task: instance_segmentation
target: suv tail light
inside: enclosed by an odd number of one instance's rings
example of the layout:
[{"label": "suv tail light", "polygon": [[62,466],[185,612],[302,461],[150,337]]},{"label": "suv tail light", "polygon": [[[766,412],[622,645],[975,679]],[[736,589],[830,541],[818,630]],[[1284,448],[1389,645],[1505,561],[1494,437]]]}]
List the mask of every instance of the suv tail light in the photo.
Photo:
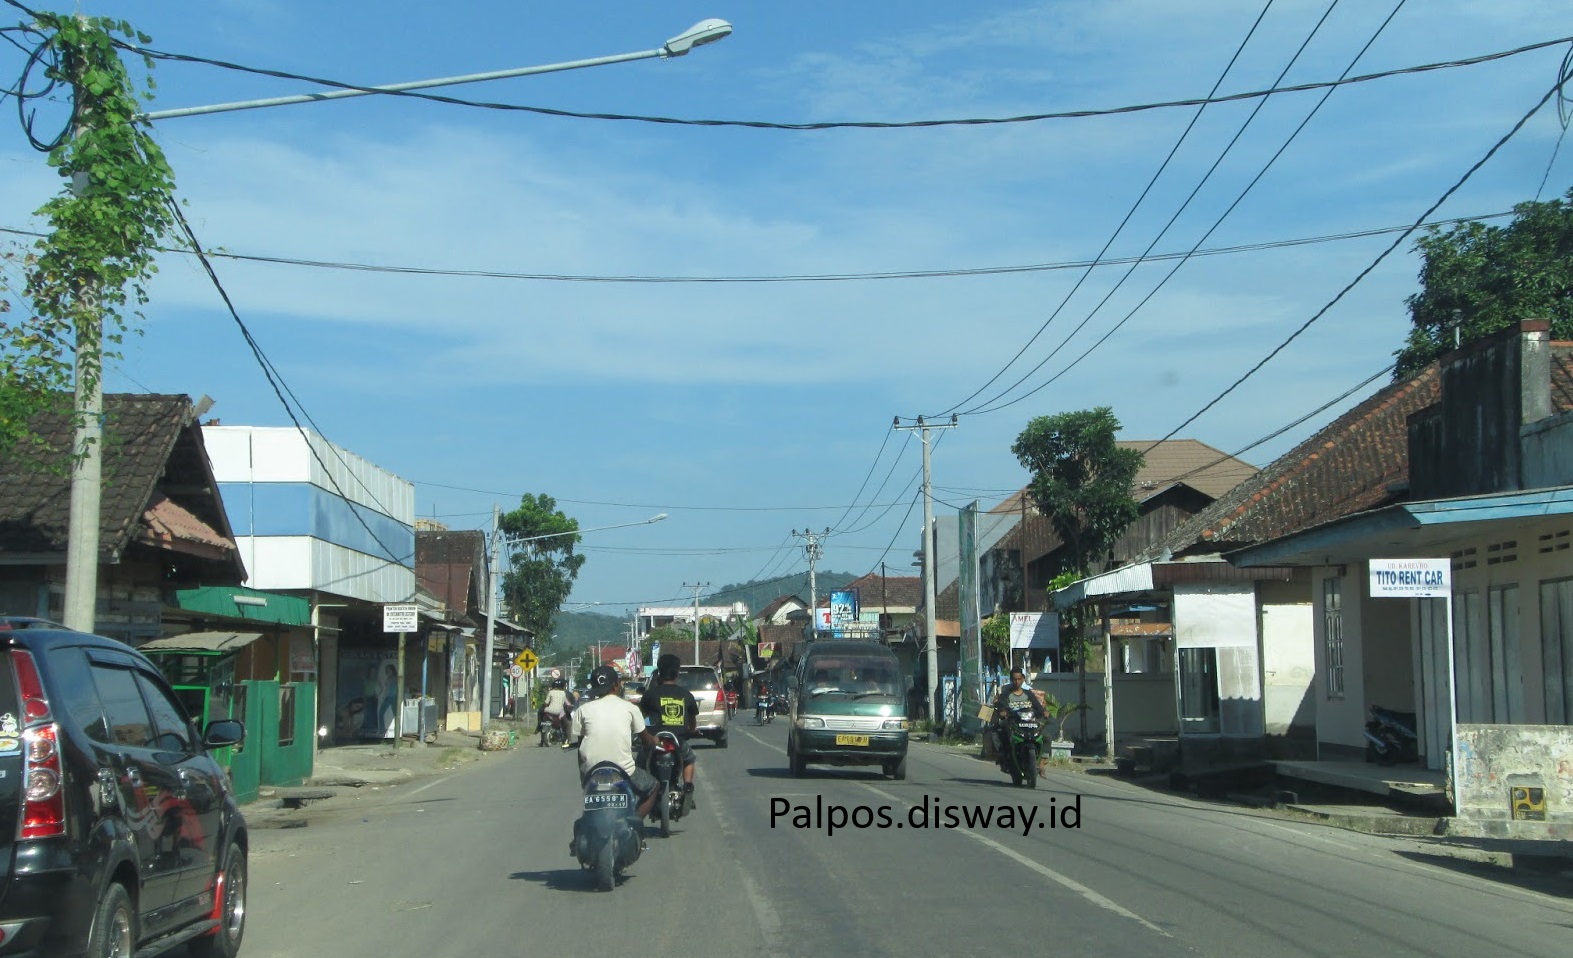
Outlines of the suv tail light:
[{"label": "suv tail light", "polygon": [[65,834],[64,794],[62,790],[63,766],[59,748],[58,732],[31,652],[13,648],[11,656],[24,718],[23,743],[25,768],[23,776],[22,807],[17,836],[23,839],[54,837]]}]

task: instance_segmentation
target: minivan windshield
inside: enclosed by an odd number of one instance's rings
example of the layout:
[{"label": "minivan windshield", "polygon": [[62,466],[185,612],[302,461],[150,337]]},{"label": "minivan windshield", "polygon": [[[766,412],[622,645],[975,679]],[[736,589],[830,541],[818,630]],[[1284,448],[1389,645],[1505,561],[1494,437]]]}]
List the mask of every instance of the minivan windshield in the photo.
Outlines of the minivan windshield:
[{"label": "minivan windshield", "polygon": [[896,672],[888,659],[871,656],[816,656],[811,661],[804,679],[803,693],[810,697],[825,695],[842,695],[861,697],[880,695],[893,697],[899,694]]}]

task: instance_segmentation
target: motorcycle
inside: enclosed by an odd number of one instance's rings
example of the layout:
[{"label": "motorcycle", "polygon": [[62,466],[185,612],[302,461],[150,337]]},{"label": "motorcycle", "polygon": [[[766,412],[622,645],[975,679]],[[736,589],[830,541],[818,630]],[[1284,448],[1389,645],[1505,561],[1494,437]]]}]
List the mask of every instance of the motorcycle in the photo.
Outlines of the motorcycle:
[{"label": "motorcycle", "polygon": [[756,701],[756,723],[761,725],[767,724],[774,719],[776,697],[768,694],[759,696]]},{"label": "motorcycle", "polygon": [[1036,716],[1029,709],[1007,710],[999,739],[1001,746],[996,753],[1000,768],[1010,774],[1013,786],[1024,786],[1030,789],[1036,789],[1039,760],[1043,746],[1043,733]]},{"label": "motorcycle", "polygon": [[543,710],[540,715],[539,730],[540,736],[539,747],[545,747],[549,745],[559,746],[567,742],[568,726],[570,713],[566,711],[560,716],[553,716]]},{"label": "motorcycle", "polygon": [[687,793],[684,789],[680,742],[672,732],[663,731],[656,733],[656,746],[648,751],[646,759],[647,769],[659,784],[660,788],[655,805],[650,814],[651,821],[659,821],[660,833],[663,838],[670,837],[670,827],[672,822],[680,819],[688,809]]},{"label": "motorcycle", "polygon": [[1366,724],[1363,734],[1367,740],[1366,761],[1373,762],[1385,767],[1401,763],[1418,762],[1418,738],[1416,732],[1416,715],[1412,712],[1399,712],[1374,705],[1370,709],[1371,720]]},{"label": "motorcycle", "polygon": [[642,825],[637,816],[637,798],[628,775],[614,762],[600,762],[585,777],[583,796],[583,812],[575,824],[571,851],[581,867],[594,873],[597,886],[604,891],[612,890],[621,871],[638,860],[644,848]]}]

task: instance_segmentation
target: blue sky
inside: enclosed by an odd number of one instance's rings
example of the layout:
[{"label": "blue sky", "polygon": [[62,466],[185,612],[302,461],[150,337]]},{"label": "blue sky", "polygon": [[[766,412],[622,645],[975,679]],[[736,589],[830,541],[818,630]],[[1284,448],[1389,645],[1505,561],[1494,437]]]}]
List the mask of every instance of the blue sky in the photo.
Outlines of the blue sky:
[{"label": "blue sky", "polygon": [[[218,272],[248,326],[327,437],[415,483],[418,514],[478,529],[526,492],[550,494],[587,529],[670,514],[661,524],[589,533],[574,602],[617,614],[625,604],[684,601],[684,583],[723,584],[807,568],[792,530],[832,528],[820,568],[906,574],[919,543],[918,443],[891,418],[965,412],[932,453],[939,514],[977,498],[985,509],[1027,480],[1008,448],[1031,416],[1111,405],[1130,439],[1157,439],[1177,427],[1332,299],[1393,240],[1392,234],[1190,258],[1159,288],[1177,260],[1145,262],[1095,311],[1129,267],[1098,267],[1034,341],[1083,269],[831,282],[614,283],[613,277],[721,278],[966,270],[1084,262],[1097,256],[1198,111],[1193,107],[1015,124],[793,131],[566,118],[368,96],[345,101],[168,120],[156,125],[199,239],[231,253],[375,265],[577,277],[574,281],[415,276],[219,260]],[[792,123],[992,118],[1205,97],[1263,9],[1263,0],[975,2],[339,2],[335,0],[150,0],[77,6],[130,20],[164,50],[370,86],[646,50],[707,16],[731,20],[735,34],[694,54],[447,89],[451,96],[580,112]],[[1218,220],[1323,96],[1319,90],[1208,106],[1105,258],[1227,248],[1409,225],[1456,183],[1554,84],[1566,46],[1469,66],[1340,87],[1226,218]],[[1402,341],[1419,263],[1408,240],[1290,347],[1181,434],[1233,453],[1379,371]],[[164,257],[145,328],[108,377],[111,390],[210,394],[224,424],[288,425],[288,419],[207,280],[186,256]],[[1556,0],[1432,0],[1405,3],[1352,70],[1361,74],[1488,54],[1573,33]],[[1304,42],[1283,85],[1337,79],[1394,8],[1387,0],[1336,3],[1319,0],[1276,0],[1219,89],[1224,94],[1271,88]],[[1552,101],[1436,212],[1435,218],[1489,215],[1568,190],[1573,168]],[[155,110],[307,92],[309,85],[195,64],[162,62]],[[0,227],[25,230],[59,182],[24,141],[8,101],[0,144]],[[1242,457],[1264,465],[1374,386]],[[7,47],[6,86],[22,65]]]}]

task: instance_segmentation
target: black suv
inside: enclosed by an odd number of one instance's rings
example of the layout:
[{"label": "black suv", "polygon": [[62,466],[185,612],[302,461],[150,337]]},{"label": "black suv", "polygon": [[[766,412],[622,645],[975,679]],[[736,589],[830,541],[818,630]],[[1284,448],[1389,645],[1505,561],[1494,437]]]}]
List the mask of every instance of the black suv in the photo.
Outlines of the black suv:
[{"label": "black suv", "polygon": [[207,750],[242,742],[241,722],[215,720],[201,736],[155,665],[125,644],[36,619],[0,616],[0,911],[0,956],[89,956],[103,958],[153,955],[185,942],[192,956],[234,956],[244,932],[247,832],[225,772]]}]

